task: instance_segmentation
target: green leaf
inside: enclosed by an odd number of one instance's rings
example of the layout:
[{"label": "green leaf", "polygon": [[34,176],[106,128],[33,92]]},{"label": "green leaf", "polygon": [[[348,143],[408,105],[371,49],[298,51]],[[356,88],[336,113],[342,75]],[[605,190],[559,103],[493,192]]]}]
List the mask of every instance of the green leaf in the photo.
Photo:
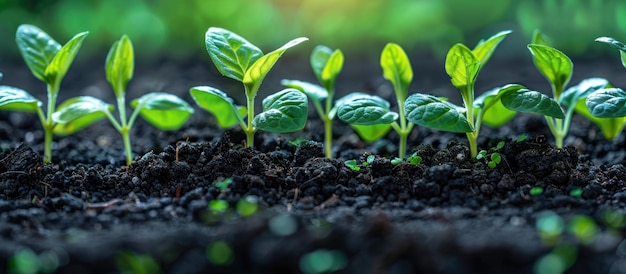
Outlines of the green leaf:
[{"label": "green leaf", "polygon": [[310,63],[313,71],[320,83],[323,83],[322,75],[324,70],[330,58],[333,53],[332,49],[326,46],[318,45],[312,51],[310,58]]},{"label": "green leaf", "polygon": [[320,45],[316,46],[312,52],[310,60],[312,68],[315,74],[320,82],[326,88],[331,90],[334,85],[335,79],[342,69],[344,61],[343,53],[339,50],[333,50],[325,46]]},{"label": "green leaf", "polygon": [[482,67],[489,60],[493,53],[495,49],[499,44],[506,36],[513,31],[508,30],[506,31],[502,31],[496,34],[484,41],[479,42],[476,47],[471,51],[480,62]]},{"label": "green leaf", "polygon": [[328,93],[326,89],[318,85],[313,84],[308,82],[296,80],[282,80],[281,83],[282,85],[287,87],[296,89],[304,93],[312,100],[320,102],[324,100],[328,97]]},{"label": "green leaf", "polygon": [[75,36],[62,47],[54,57],[46,68],[45,72],[47,83],[59,83],[65,76],[68,70],[79,50],[82,44],[85,37],[87,36],[88,32],[82,32]]},{"label": "green leaf", "polygon": [[498,87],[485,92],[476,98],[474,102],[474,109],[483,109],[484,115],[482,119],[482,123],[490,127],[495,128],[502,126],[513,118],[514,118],[517,113],[516,112],[505,107],[500,100],[500,92],[503,90],[512,86],[523,88],[523,86],[519,85],[508,85],[504,87]]},{"label": "green leaf", "polygon": [[549,38],[542,33],[538,30],[535,30],[533,33],[531,44],[543,45],[545,46],[552,47],[552,44]]},{"label": "green leaf", "polygon": [[[245,73],[243,80],[244,85],[253,87],[248,91],[255,92],[258,88],[267,74],[282,55],[286,50],[308,40],[309,38],[301,37],[292,40],[287,43],[281,47],[261,57],[253,63]],[[253,97],[257,94],[248,94],[249,97]]]},{"label": "green leaf", "polygon": [[578,101],[582,100],[595,91],[604,88],[609,84],[608,80],[601,78],[589,78],[583,80],[577,85],[571,87],[564,91],[559,99],[559,103],[563,105],[568,108],[575,106]]},{"label": "green leaf", "polygon": [[504,106],[514,111],[531,113],[554,117],[554,118],[563,119],[565,118],[563,111],[557,102],[544,94],[536,91],[529,90],[524,88],[523,89],[510,90],[502,94],[501,100]]},{"label": "green leaf", "polygon": [[242,37],[230,31],[221,28],[211,27],[206,33],[205,39],[206,47],[210,57],[220,73],[224,76],[243,82],[245,73],[251,65],[263,56],[263,52],[254,45]]},{"label": "green leaf", "polygon": [[59,105],[56,112],[52,116],[53,121],[57,123],[53,131],[55,134],[64,135],[70,135],[104,118],[113,111],[114,106],[94,97],[88,96],[81,96],[68,99]]},{"label": "green leaf", "polygon": [[384,48],[381,54],[380,61],[384,78],[391,82],[394,87],[398,100],[403,101],[405,100],[408,94],[408,89],[413,78],[413,73],[410,61],[402,47],[394,43],[388,43]]},{"label": "green leaf", "polygon": [[247,107],[235,105],[234,101],[224,92],[208,86],[198,86],[190,89],[190,94],[199,106],[206,110],[215,116],[219,127],[224,128],[228,128],[238,123],[238,122],[243,123],[243,118],[247,113]]},{"label": "green leaf", "polygon": [[42,102],[37,99],[27,92],[21,89],[13,87],[7,86],[0,86],[0,110],[19,111],[35,112],[42,106]]},{"label": "green leaf", "polygon": [[134,64],[134,54],[132,42],[126,35],[123,35],[121,39],[113,44],[106,58],[105,70],[107,79],[112,86],[117,98],[123,97],[128,83],[133,78]]},{"label": "green leaf", "polygon": [[[480,69],[480,61],[474,55],[471,50],[462,44],[455,44],[448,52],[446,57],[445,66],[447,74],[451,77],[451,81],[453,85],[462,91],[467,90],[467,87],[473,85]],[[469,94],[462,96],[470,96]]]},{"label": "green leaf", "polygon": [[131,101],[131,107],[140,111],[139,113],[142,117],[145,120],[160,130],[175,130],[180,128],[194,112],[194,109],[184,100],[172,94],[159,92],[151,92]]},{"label": "green leaf", "polygon": [[623,66],[626,68],[626,45],[619,41],[613,38],[609,37],[599,37],[594,41],[608,44],[618,49],[620,53],[620,58]]},{"label": "green leaf", "polygon": [[622,117],[626,116],[626,92],[619,88],[607,88],[605,89],[601,89],[589,95],[586,100],[586,105],[591,114],[594,116],[602,118],[613,118]]},{"label": "green leaf", "polygon": [[390,103],[380,97],[371,95],[361,94],[362,95],[352,97],[351,100],[341,102],[341,104],[337,103],[337,114],[340,120],[352,125],[364,125],[387,124],[393,123],[399,116],[397,113],[390,111]]},{"label": "green leaf", "polygon": [[541,45],[531,44],[527,46],[533,56],[533,60],[536,67],[553,86],[554,97],[557,101],[560,97],[562,92],[570,81],[573,71],[573,64],[569,57],[560,51],[551,47]]},{"label": "green leaf", "polygon": [[279,133],[294,132],[304,128],[308,114],[308,103],[306,95],[299,91],[294,89],[286,89],[271,95],[265,98],[262,103],[263,107],[263,112],[254,117],[252,124],[257,128],[264,131]]},{"label": "green leaf", "polygon": [[16,42],[21,54],[32,73],[39,79],[46,82],[46,69],[54,57],[61,48],[61,45],[46,33],[37,27],[32,25],[20,25],[16,32]]},{"label": "green leaf", "polygon": [[578,100],[574,110],[579,114],[585,117],[595,124],[599,127],[605,139],[610,140],[614,140],[618,136],[619,136],[626,122],[626,117],[606,118],[601,118],[593,116],[590,112],[586,105],[585,100]]},{"label": "green leaf", "polygon": [[405,112],[407,116],[407,120],[418,125],[434,129],[460,133],[471,132],[474,130],[467,120],[464,113],[460,112],[458,107],[435,96],[417,93],[412,95],[407,98],[405,106]]}]

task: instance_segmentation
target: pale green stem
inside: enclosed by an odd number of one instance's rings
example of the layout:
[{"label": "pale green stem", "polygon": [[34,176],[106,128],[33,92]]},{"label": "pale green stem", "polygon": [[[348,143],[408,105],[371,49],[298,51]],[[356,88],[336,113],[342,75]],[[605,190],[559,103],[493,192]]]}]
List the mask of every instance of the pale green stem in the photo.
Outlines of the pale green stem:
[{"label": "pale green stem", "polygon": [[43,125],[44,133],[44,154],[43,163],[50,163],[52,158],[51,150],[53,138],[53,130],[55,125],[52,119],[52,115],[55,111],[56,101],[59,89],[58,84],[54,83],[48,83],[47,87],[48,91],[47,114],[45,118]]},{"label": "pale green stem", "polygon": [[325,114],[322,118],[324,123],[325,129],[325,137],[324,141],[325,153],[326,158],[332,158],[332,143],[333,139],[332,130],[332,125],[333,119],[329,115],[332,108],[334,90],[330,84],[327,88],[328,95],[325,101]]},{"label": "pale green stem", "polygon": [[477,132],[468,132],[466,134],[469,144],[470,150],[470,154],[473,160],[474,159],[475,159],[477,155],[478,151],[477,146],[477,140],[478,134],[475,133]]},{"label": "pale green stem", "polygon": [[253,147],[254,145],[254,135],[256,131],[252,123],[252,121],[254,117],[254,97],[249,97],[246,92],[247,104],[247,126],[243,128],[244,131],[246,135],[246,147]]}]

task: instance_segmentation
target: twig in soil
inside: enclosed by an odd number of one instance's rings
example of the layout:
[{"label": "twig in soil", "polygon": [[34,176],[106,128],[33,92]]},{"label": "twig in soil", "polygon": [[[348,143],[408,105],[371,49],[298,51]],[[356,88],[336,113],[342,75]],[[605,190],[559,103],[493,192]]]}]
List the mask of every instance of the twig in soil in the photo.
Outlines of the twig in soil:
[{"label": "twig in soil", "polygon": [[[179,160],[179,145],[184,141],[178,141],[176,142],[175,155],[175,162],[178,162]],[[184,142],[187,143],[189,142],[189,136],[187,136]]]},{"label": "twig in soil", "polygon": [[294,191],[294,196],[292,200],[292,203],[288,203],[287,206],[287,211],[290,212],[292,211],[293,207],[293,205],[295,205],[297,198],[298,200],[298,195],[300,191],[299,188],[295,188]]},{"label": "twig in soil", "polygon": [[335,201],[339,199],[338,195],[334,194],[332,196],[323,202],[319,205],[314,208],[315,211],[319,211],[323,209],[327,206],[334,202]]},{"label": "twig in soil", "polygon": [[118,198],[117,198],[110,200],[111,201],[96,203],[87,203],[87,210],[94,210],[101,211],[111,206],[118,204],[122,202],[122,200]]}]

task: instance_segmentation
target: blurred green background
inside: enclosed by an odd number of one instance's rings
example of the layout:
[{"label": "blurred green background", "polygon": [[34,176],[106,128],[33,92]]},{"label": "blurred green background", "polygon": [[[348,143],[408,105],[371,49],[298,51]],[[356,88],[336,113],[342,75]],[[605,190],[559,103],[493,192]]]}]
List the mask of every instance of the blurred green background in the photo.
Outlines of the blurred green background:
[{"label": "blurred green background", "polygon": [[164,58],[193,58],[205,53],[204,34],[209,26],[218,26],[232,30],[268,51],[295,37],[304,36],[311,38],[310,45],[294,50],[306,55],[314,45],[323,44],[357,54],[378,55],[385,42],[397,42],[411,52],[442,56],[453,43],[464,42],[473,45],[481,38],[485,38],[501,30],[510,29],[514,31],[512,38],[520,46],[504,48],[504,56],[527,55],[516,51],[523,50],[534,29],[540,29],[551,37],[555,46],[573,57],[593,57],[609,49],[592,42],[597,36],[610,36],[620,39],[626,38],[626,1],[613,0],[413,0],[126,0],[0,0],[0,56],[7,58],[17,56],[14,36],[17,26],[24,23],[35,24],[50,34],[63,44],[76,33],[87,30],[91,32],[81,51],[83,55],[105,55],[112,42],[127,33],[132,39],[138,54],[143,57]]}]

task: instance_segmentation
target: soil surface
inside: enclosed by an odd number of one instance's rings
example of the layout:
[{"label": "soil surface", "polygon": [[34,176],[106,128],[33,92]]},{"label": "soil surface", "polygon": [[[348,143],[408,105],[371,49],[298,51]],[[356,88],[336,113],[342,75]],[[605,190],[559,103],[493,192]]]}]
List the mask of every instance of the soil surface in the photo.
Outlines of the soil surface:
[{"label": "soil surface", "polygon": [[[210,114],[198,108],[187,124],[179,131],[161,132],[140,120],[132,131],[134,162],[125,167],[121,137],[105,120],[69,137],[54,137],[53,164],[42,164],[43,134],[35,114],[0,112],[0,272],[27,273],[112,273],[130,271],[137,273],[335,273],[554,273],[560,269],[569,273],[626,273],[626,246],[622,243],[626,230],[626,177],[624,135],[611,142],[604,139],[596,126],[576,115],[564,149],[556,149],[543,117],[521,114],[500,129],[482,128],[479,148],[501,155],[502,161],[492,169],[486,160],[471,159],[465,136],[416,127],[409,138],[409,151],[422,157],[420,164],[390,162],[397,155],[397,135],[393,133],[374,143],[363,143],[349,127],[337,121],[334,126],[334,159],[323,158],[321,121],[312,113],[304,131],[285,135],[257,132],[254,149],[243,148],[244,134],[240,129],[219,130]],[[208,60],[139,64],[127,97],[128,101],[150,91],[174,92],[195,106],[188,93],[190,86],[213,85],[226,90],[241,91],[239,85],[221,78]],[[479,77],[478,91],[508,83],[520,83],[534,89],[548,89],[547,83],[528,61],[490,62]],[[112,94],[98,62],[74,65],[63,85],[59,101],[79,94],[95,96],[113,102]],[[348,63],[338,83],[340,91],[364,90],[393,100],[391,88],[382,78],[376,61],[365,60]],[[415,90],[446,96],[456,103],[461,99],[447,79],[441,59],[415,57]],[[277,83],[283,78],[314,81],[306,60],[285,58],[266,79],[262,91],[281,89]],[[617,60],[577,63],[573,85],[585,77],[605,76],[617,86],[626,86]],[[44,87],[18,60],[3,68],[3,84],[30,90],[36,97],[44,98]],[[362,166],[358,172],[350,169],[343,162],[354,159]],[[538,227],[559,227],[556,234],[540,233]],[[503,140],[503,148],[493,150]]]}]

